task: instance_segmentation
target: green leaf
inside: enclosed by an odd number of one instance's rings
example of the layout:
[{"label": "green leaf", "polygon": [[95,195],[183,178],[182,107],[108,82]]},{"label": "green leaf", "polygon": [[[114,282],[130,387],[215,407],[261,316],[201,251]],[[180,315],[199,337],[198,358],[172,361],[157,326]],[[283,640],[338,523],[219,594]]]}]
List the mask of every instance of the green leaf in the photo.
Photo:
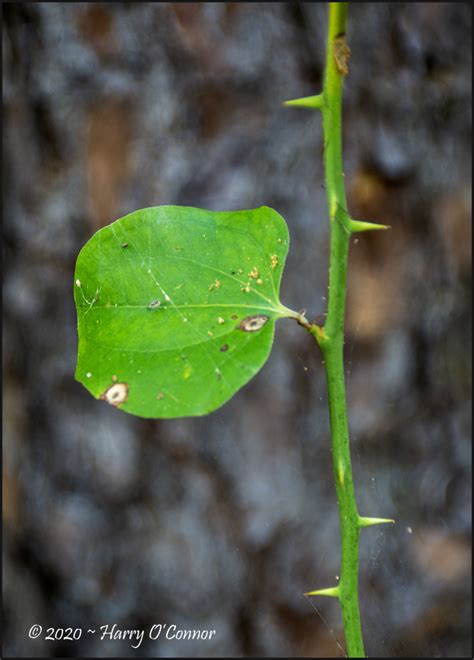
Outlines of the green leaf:
[{"label": "green leaf", "polygon": [[268,358],[273,340],[275,319],[298,316],[279,302],[279,285],[288,247],[288,232],[283,217],[268,207],[236,212],[213,212],[189,207],[161,206],[136,211],[101,229],[83,247],[77,259],[74,290],[78,317],[79,344],[76,377],[92,394],[125,411],[145,418],[168,418],[208,414],[223,404],[258,372]]}]

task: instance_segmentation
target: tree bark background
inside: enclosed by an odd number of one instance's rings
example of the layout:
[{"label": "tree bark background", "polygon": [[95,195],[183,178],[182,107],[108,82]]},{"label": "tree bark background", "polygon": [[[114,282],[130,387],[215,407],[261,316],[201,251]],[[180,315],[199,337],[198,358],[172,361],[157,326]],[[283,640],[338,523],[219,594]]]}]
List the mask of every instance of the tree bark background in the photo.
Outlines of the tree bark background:
[{"label": "tree bark background", "polygon": [[[338,570],[338,520],[332,475],[324,375],[313,340],[292,322],[279,322],[272,356],[262,372],[222,409],[206,418],[154,422],[135,419],[94,400],[73,378],[76,346],[73,276],[76,253],[96,229],[133,210],[157,204],[184,204],[219,210],[272,206],[288,220],[292,242],[282,288],[282,301],[314,318],[325,309],[328,233],[323,182],[320,117],[310,111],[283,109],[281,101],[320,92],[327,11],[323,3],[7,3],[3,4],[4,237],[4,656],[95,657],[343,656],[339,615],[336,603],[303,598],[303,591],[333,583]],[[355,218],[392,225],[391,231],[354,237],[351,247],[346,349],[349,414],[357,493],[362,514],[396,518],[397,525],[363,531],[360,604],[369,657],[470,657],[470,413],[471,133],[471,7],[466,3],[351,3],[348,33],[352,54],[344,99],[345,161],[350,210]],[[147,640],[135,651],[128,641],[104,641],[86,634],[77,642],[30,640],[27,631],[33,625],[92,629],[109,622],[130,630],[167,622],[188,629],[217,629],[211,642]]]}]

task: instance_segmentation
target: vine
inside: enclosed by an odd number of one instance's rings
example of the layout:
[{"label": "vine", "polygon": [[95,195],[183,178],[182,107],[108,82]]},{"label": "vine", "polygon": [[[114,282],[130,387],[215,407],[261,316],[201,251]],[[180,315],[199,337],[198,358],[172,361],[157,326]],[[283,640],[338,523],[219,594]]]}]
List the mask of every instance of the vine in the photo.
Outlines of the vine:
[{"label": "vine", "polygon": [[330,225],[330,251],[327,317],[323,328],[313,323],[307,327],[316,340],[323,354],[328,394],[332,448],[333,468],[339,511],[341,535],[341,562],[340,579],[337,586],[307,592],[308,596],[328,596],[337,598],[340,604],[348,654],[352,657],[365,657],[358,596],[359,532],[361,528],[378,524],[395,522],[390,519],[364,517],[359,515],[355,496],[350,453],[344,371],[344,325],[346,301],[348,255],[350,238],[353,233],[371,230],[386,230],[388,226],[353,220],[348,213],[344,181],[342,150],[342,95],[344,78],[349,73],[348,64],[350,53],[346,38],[346,22],[348,11],[348,3],[330,2],[329,8],[325,72],[322,94],[285,102],[289,106],[316,108],[322,112],[324,139],[324,167]]}]

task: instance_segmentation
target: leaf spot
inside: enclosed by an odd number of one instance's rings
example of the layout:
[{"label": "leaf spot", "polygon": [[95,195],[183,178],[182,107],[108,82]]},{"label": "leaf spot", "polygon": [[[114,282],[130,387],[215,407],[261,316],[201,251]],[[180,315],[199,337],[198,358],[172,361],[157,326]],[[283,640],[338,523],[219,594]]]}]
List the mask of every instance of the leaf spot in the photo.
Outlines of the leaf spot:
[{"label": "leaf spot", "polygon": [[100,398],[115,407],[117,407],[127,401],[128,395],[128,384],[123,382],[119,383],[115,383],[111,386],[102,394]]},{"label": "leaf spot", "polygon": [[163,392],[159,392],[156,398],[158,399],[156,400],[162,400],[164,398],[164,394]]},{"label": "leaf spot", "polygon": [[92,374],[91,372],[87,372],[86,375],[87,378],[91,378]]},{"label": "leaf spot", "polygon": [[124,243],[120,246],[123,248],[127,248],[128,247],[128,243]]},{"label": "leaf spot", "polygon": [[239,326],[239,328],[247,332],[254,332],[259,330],[269,321],[269,317],[265,315],[258,314],[256,315],[250,316],[243,319]]},{"label": "leaf spot", "polygon": [[278,256],[275,254],[274,254],[270,256],[271,262],[271,268],[274,269],[278,266],[279,260]]},{"label": "leaf spot", "polygon": [[259,272],[257,267],[253,267],[251,271],[249,272],[248,277],[254,279],[258,279],[259,277]]},{"label": "leaf spot", "polygon": [[80,288],[81,288],[81,281],[78,279],[76,279],[76,283],[75,281],[77,287]]},{"label": "leaf spot", "polygon": [[233,314],[232,316],[231,314],[231,319],[233,320],[237,320],[238,316],[237,314]]},{"label": "leaf spot", "polygon": [[229,349],[229,345],[227,344],[225,344],[221,346],[220,349],[221,352],[225,352]]},{"label": "leaf spot", "polygon": [[225,323],[225,319],[221,317],[218,318],[218,323],[222,325],[223,324]]},{"label": "leaf spot", "polygon": [[160,300],[154,300],[150,302],[148,306],[150,308],[155,308],[159,307],[161,303]]}]

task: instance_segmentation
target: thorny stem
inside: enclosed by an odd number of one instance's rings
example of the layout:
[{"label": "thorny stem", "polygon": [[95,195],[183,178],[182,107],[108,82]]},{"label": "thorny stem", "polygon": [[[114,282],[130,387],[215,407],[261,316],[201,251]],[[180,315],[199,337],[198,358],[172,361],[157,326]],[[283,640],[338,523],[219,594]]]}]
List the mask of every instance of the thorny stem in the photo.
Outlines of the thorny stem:
[{"label": "thorny stem", "polygon": [[[329,406],[332,441],[333,469],[339,508],[341,537],[341,571],[338,592],[342,615],[348,655],[352,657],[365,657],[360,617],[358,593],[359,535],[359,521],[352,474],[347,415],[343,354],[348,252],[350,235],[346,224],[348,219],[343,173],[341,120],[343,77],[342,69],[348,56],[344,40],[348,3],[329,3],[329,16],[326,61],[323,91],[324,165],[330,224],[330,257],[327,318],[324,328],[324,339],[318,342],[324,354]],[[338,65],[336,57],[342,58]]]},{"label": "thorny stem", "polygon": [[358,512],[354,488],[350,453],[345,386],[343,350],[349,240],[353,232],[374,229],[388,229],[384,226],[354,220],[348,215],[343,173],[341,121],[343,80],[348,71],[349,50],[345,37],[348,2],[329,2],[329,12],[326,62],[322,94],[288,102],[284,105],[316,108],[322,111],[324,135],[324,168],[330,223],[330,256],[327,317],[324,327],[309,323],[305,320],[298,320],[314,337],[323,352],[328,392],[332,448],[333,469],[340,515],[341,543],[341,567],[339,584],[335,587],[308,592],[309,596],[316,595],[336,597],[340,603],[348,656],[356,658],[365,657],[360,617],[358,591],[359,531],[362,527],[394,521],[386,519],[361,517]]}]

